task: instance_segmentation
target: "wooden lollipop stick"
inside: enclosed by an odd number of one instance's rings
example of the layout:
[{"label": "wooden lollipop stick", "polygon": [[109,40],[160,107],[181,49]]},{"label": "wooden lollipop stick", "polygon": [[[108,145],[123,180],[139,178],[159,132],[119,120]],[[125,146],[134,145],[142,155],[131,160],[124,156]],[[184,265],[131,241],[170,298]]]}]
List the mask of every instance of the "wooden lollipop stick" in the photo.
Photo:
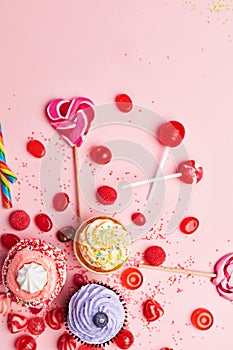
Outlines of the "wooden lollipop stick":
[{"label": "wooden lollipop stick", "polygon": [[80,194],[79,177],[79,162],[78,151],[78,147],[74,146],[74,158],[75,174],[76,184],[77,202],[77,215],[80,220],[81,220],[81,211],[80,198]]},{"label": "wooden lollipop stick", "polygon": [[211,278],[217,277],[215,273],[213,273],[206,272],[194,270],[169,267],[159,266],[154,266],[143,264],[139,264],[139,268],[144,268],[156,270],[180,273],[183,274],[189,274],[201,276]]}]

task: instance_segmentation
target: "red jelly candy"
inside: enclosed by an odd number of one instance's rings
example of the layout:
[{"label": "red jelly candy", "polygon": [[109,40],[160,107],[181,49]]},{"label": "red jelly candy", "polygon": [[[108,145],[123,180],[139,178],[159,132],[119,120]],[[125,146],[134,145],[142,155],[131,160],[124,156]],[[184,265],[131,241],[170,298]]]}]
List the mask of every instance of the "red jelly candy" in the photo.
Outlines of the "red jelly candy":
[{"label": "red jelly candy", "polygon": [[180,122],[176,121],[169,121],[161,126],[159,130],[158,137],[160,141],[164,146],[171,147],[176,147],[181,143],[184,138],[185,134],[185,130],[183,125]]},{"label": "red jelly candy", "polygon": [[53,226],[52,222],[48,215],[41,213],[43,214],[38,214],[35,218],[35,222],[39,229],[44,232],[47,232],[51,230]]},{"label": "red jelly candy", "polygon": [[65,211],[69,204],[69,197],[66,193],[60,192],[56,194],[53,199],[53,206],[55,210],[60,212]]},{"label": "red jelly candy", "polygon": [[98,164],[103,165],[109,163],[112,157],[112,153],[111,153],[110,149],[104,146],[96,146],[91,152],[91,157],[94,162]]},{"label": "red jelly candy", "polygon": [[79,288],[85,284],[86,283],[82,274],[80,274],[76,273],[75,275],[74,273],[73,280],[74,284]]},{"label": "red jelly candy", "polygon": [[132,290],[138,289],[142,284],[143,282],[143,276],[141,272],[138,269],[134,268],[126,268],[121,275],[121,279],[123,286],[124,286],[129,289]]},{"label": "red jelly candy", "polygon": [[146,223],[146,219],[144,215],[145,214],[139,213],[141,212],[137,212],[133,214],[132,213],[131,219],[134,224],[138,226],[142,226]]},{"label": "red jelly candy", "polygon": [[130,347],[134,342],[134,337],[132,333],[129,330],[125,329],[120,333],[118,334],[115,340],[115,344],[121,349],[129,349]]},{"label": "red jelly candy", "polygon": [[196,231],[199,226],[199,220],[197,218],[193,217],[185,217],[180,224],[180,229],[183,233],[187,234],[191,234]]},{"label": "red jelly candy", "polygon": [[45,320],[49,327],[53,329],[54,330],[59,330],[62,326],[64,322],[64,311],[60,309],[53,309],[46,313],[46,315]]},{"label": "red jelly candy", "polygon": [[57,346],[58,350],[76,350],[77,348],[77,343],[75,339],[69,334],[67,333],[63,333],[59,338],[57,342]]},{"label": "red jelly candy", "polygon": [[21,210],[15,210],[17,211],[12,212],[9,218],[9,220],[10,224],[13,229],[18,230],[20,231],[25,229],[29,226],[30,222],[30,218],[29,216],[25,211]]},{"label": "red jelly candy", "polygon": [[32,155],[37,158],[42,158],[45,154],[46,153],[44,145],[39,141],[37,140],[32,140],[28,142],[27,147],[27,151]]},{"label": "red jelly candy", "polygon": [[28,324],[28,320],[25,316],[13,313],[8,315],[7,324],[9,331],[14,334],[22,331],[27,328]]},{"label": "red jelly candy", "polygon": [[121,94],[117,96],[116,95],[115,101],[118,108],[121,112],[127,113],[131,111],[133,106],[133,104],[131,98],[126,94]]},{"label": "red jelly candy", "polygon": [[204,308],[198,308],[192,313],[191,317],[191,321],[194,327],[195,327],[199,330],[208,330],[213,324],[213,316],[210,311]]},{"label": "red jelly candy", "polygon": [[44,318],[38,317],[33,317],[35,318],[31,318],[28,322],[28,329],[31,334],[35,335],[39,335],[44,332],[46,325],[45,327],[45,323],[43,319]]},{"label": "red jelly candy", "polygon": [[30,307],[29,310],[30,310],[32,314],[36,314],[40,313],[43,309],[44,308],[34,308]]},{"label": "red jelly candy", "polygon": [[147,299],[143,305],[143,314],[147,321],[150,322],[154,321],[158,319],[164,314],[164,310],[163,309],[159,303],[151,299]]},{"label": "red jelly candy", "polygon": [[102,186],[97,189],[97,198],[99,201],[101,203],[105,205],[109,205],[113,204],[116,200],[117,198],[117,194],[116,190],[109,186]]},{"label": "red jelly candy", "polygon": [[165,260],[166,256],[166,254],[162,247],[158,246],[151,246],[147,248],[144,253],[144,258],[146,262],[150,265],[154,266],[158,266],[162,264]]},{"label": "red jelly candy", "polygon": [[37,348],[36,340],[32,337],[29,335],[21,335],[16,341],[15,346],[16,350],[36,350]]},{"label": "red jelly candy", "polygon": [[13,247],[14,245],[20,241],[20,239],[17,235],[9,233],[5,233],[7,234],[2,234],[1,237],[1,243],[5,248],[9,249]]}]

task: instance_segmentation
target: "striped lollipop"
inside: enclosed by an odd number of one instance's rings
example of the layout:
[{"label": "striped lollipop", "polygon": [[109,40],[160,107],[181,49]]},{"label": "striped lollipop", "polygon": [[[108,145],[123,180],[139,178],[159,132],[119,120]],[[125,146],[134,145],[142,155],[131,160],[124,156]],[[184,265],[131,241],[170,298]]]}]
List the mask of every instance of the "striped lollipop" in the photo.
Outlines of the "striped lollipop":
[{"label": "striped lollipop", "polygon": [[6,208],[12,208],[12,199],[10,191],[10,183],[14,183],[17,179],[17,178],[7,165],[6,163],[6,159],[2,132],[1,121],[0,124],[0,180],[2,197],[3,207]]}]

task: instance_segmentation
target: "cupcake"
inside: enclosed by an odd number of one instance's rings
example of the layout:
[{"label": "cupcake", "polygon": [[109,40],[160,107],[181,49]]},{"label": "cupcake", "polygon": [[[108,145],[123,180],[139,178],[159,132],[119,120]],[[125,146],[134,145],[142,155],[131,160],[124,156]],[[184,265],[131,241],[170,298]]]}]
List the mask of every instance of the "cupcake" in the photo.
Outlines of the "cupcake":
[{"label": "cupcake", "polygon": [[131,243],[131,236],[130,234],[119,221],[109,217],[100,216],[98,217],[93,217],[82,224],[77,231],[74,240],[74,252],[81,265],[91,271],[97,273],[106,273],[114,271],[120,268],[125,262],[129,256]]},{"label": "cupcake", "polygon": [[124,302],[119,295],[119,294],[106,285],[98,283],[88,283],[80,288],[78,291],[73,294],[68,303],[66,317],[66,326],[69,332],[78,340],[86,344],[96,346],[100,346],[113,341],[119,332],[124,328],[126,319],[126,313],[127,313]]},{"label": "cupcake", "polygon": [[66,277],[66,272],[65,257],[61,250],[46,242],[38,239],[24,239],[11,248],[4,262],[2,270],[2,279],[8,296],[19,305],[35,308],[42,308],[50,305],[55,298],[59,295],[65,283]]}]

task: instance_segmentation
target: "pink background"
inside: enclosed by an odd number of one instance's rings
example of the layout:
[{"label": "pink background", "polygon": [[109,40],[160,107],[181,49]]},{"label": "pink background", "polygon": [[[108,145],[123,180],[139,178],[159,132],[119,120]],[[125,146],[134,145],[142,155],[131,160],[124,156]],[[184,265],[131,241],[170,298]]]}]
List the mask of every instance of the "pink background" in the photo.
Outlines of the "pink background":
[{"label": "pink background", "polygon": [[[39,175],[41,162],[28,154],[26,148],[27,139],[33,136],[46,144],[54,132],[44,116],[44,108],[48,101],[55,97],[68,98],[79,95],[90,97],[97,105],[112,102],[118,93],[127,92],[137,104],[158,111],[164,118],[181,120],[185,125],[187,133],[185,144],[188,152],[205,167],[205,178],[194,190],[188,214],[199,217],[200,227],[194,235],[186,236],[178,230],[168,238],[158,222],[154,229],[157,234],[150,235],[135,244],[128,265],[133,265],[140,260],[140,253],[151,244],[161,245],[167,253],[166,265],[180,265],[210,272],[217,259],[232,250],[232,198],[233,194],[232,183],[233,162],[230,155],[233,145],[232,131],[233,51],[233,5],[232,1],[133,0],[115,2],[106,0],[24,1],[1,1],[0,22],[1,63],[0,68],[0,113],[3,129],[8,162],[18,175],[19,181],[12,188],[15,209],[25,209],[32,218],[38,213],[45,210],[41,198]],[[135,342],[131,349],[159,350],[163,345],[178,350],[218,349],[232,341],[232,323],[233,307],[231,303],[218,296],[214,287],[208,280],[200,277],[188,277],[167,273],[143,270],[144,283],[142,288],[132,293],[120,286],[119,272],[110,277],[98,278],[120,289],[127,301],[130,313],[128,326],[135,336]],[[213,327],[205,332],[198,331],[190,324],[190,314],[198,307],[208,308],[213,313],[215,321]],[[148,296],[152,296],[164,306],[165,314],[161,319],[148,325],[143,318],[141,304]],[[79,266],[73,256],[71,242],[64,246],[69,260],[69,274],[67,284],[57,304],[62,305],[72,288],[72,276]],[[53,331],[47,328],[45,333],[37,338],[38,349],[56,349],[56,340],[63,331]],[[22,238],[41,237],[64,248],[55,238],[56,227],[47,234],[39,233],[32,219],[31,227],[19,234]],[[62,186],[71,197],[71,207],[75,203],[73,173],[71,155],[67,156],[66,180]],[[6,316],[1,316],[1,350],[14,349],[14,342],[17,337],[9,334],[6,325]],[[0,233],[13,232],[8,223],[9,211],[0,208]],[[93,274],[85,273],[86,279],[97,278]],[[7,251],[1,248],[1,261]],[[108,349],[118,349],[113,343]],[[12,310],[22,312],[15,305]],[[161,218],[166,217],[166,209]]]}]

